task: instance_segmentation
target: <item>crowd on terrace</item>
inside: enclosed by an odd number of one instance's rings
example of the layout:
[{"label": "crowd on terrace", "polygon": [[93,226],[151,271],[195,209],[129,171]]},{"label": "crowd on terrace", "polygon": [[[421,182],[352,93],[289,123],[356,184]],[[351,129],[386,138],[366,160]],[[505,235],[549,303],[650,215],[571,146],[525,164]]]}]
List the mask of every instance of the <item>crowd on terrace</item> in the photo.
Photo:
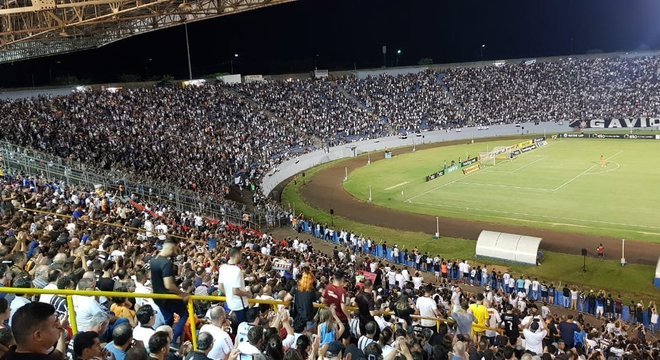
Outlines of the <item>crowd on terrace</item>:
[{"label": "crowd on terrace", "polygon": [[656,116],[660,110],[658,72],[660,56],[645,56],[562,60],[473,67],[459,67],[394,76],[386,75],[358,78],[287,80],[180,88],[123,89],[117,92],[88,92],[53,98],[46,97],[0,101],[1,139],[97,167],[105,172],[131,175],[149,184],[167,184],[203,192],[221,198],[231,186],[254,188],[258,192],[259,179],[283,160],[316,149],[358,140],[402,133],[514,122],[587,120],[597,118]]},{"label": "crowd on terrace", "polygon": [[[95,290],[137,293],[170,293],[180,296],[181,300],[153,300],[148,298],[73,296],[78,334],[73,337],[67,320],[70,306],[62,296],[34,296],[11,292],[0,297],[0,351],[5,359],[176,359],[315,359],[407,359],[657,359],[660,346],[650,330],[636,320],[646,311],[657,324],[656,304],[648,302],[636,306],[632,324],[621,321],[621,300],[602,293],[593,294],[569,287],[572,301],[566,306],[582,312],[566,311],[550,305],[553,285],[516,274],[489,271],[487,267],[412,251],[404,253],[414,267],[385,262],[373,255],[374,242],[344,231],[337,232],[341,240],[332,253],[320,252],[304,234],[279,241],[268,235],[185,213],[100,190],[83,189],[38,179],[5,177],[1,184],[2,192],[0,248],[0,273],[5,287],[24,288]],[[184,301],[191,295],[226,295],[226,302],[211,303],[195,302],[195,318],[189,320]],[[250,299],[291,302],[291,306],[250,305]],[[199,331],[196,351],[191,348],[191,320]],[[326,308],[316,309],[314,302],[325,304]],[[332,230],[319,223],[324,233]],[[301,221],[292,218],[295,228]]]},{"label": "crowd on terrace", "polygon": [[[319,252],[305,234],[283,240],[159,204],[144,203],[134,196],[32,178],[7,176],[1,181],[0,232],[0,271],[4,287],[177,294],[182,300],[152,300],[147,298],[75,296],[72,310],[64,297],[9,293],[0,298],[0,351],[5,359],[174,359],[346,359],[357,360],[532,359],[659,359],[659,342],[652,336],[658,320],[655,303],[638,301],[627,307],[618,296],[494,271],[482,265],[411,251],[404,255],[409,265],[385,262],[374,256],[374,243],[343,230],[334,253]],[[542,120],[563,121],[604,117],[638,117],[658,114],[658,57],[589,59],[430,71],[398,76],[289,81],[182,88],[127,89],[115,93],[103,92],[76,93],[65,97],[0,101],[2,139],[94,166],[110,174],[129,174],[146,182],[170,184],[222,198],[230,186],[258,188],[259,179],[282,160],[316,148],[407,131],[456,128],[471,125]],[[215,304],[195,302],[195,317],[190,320],[184,304],[190,295],[225,295],[228,301]],[[289,308],[250,304],[250,299],[292,302]],[[190,349],[191,321],[199,328],[197,350]],[[74,338],[66,316],[74,309],[78,333]],[[625,306],[632,312],[632,322],[621,321]],[[553,306],[557,292],[568,311]],[[327,305],[320,310],[312,305],[316,302]],[[647,317],[652,327],[642,326]]]}]

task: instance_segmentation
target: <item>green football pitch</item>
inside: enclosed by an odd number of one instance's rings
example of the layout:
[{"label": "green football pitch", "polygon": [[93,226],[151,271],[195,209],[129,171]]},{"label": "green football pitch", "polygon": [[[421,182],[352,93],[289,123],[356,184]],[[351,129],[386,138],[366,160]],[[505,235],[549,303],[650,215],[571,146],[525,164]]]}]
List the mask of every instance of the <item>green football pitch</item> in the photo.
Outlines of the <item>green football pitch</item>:
[{"label": "green football pitch", "polygon": [[[498,146],[516,145],[516,139],[440,147],[402,154],[388,160],[377,161],[353,171],[344,185],[345,189],[355,197],[367,201],[370,187],[373,204],[402,211],[472,220],[478,220],[654,242],[660,242],[660,224],[658,210],[660,200],[660,143],[652,140],[566,139],[548,140],[548,145],[526,153],[513,160],[497,161],[493,166],[482,166],[480,171],[465,175],[460,170],[427,182],[425,176],[443,169],[445,162],[472,157]],[[608,164],[603,168],[599,163],[601,154],[605,156]]]}]

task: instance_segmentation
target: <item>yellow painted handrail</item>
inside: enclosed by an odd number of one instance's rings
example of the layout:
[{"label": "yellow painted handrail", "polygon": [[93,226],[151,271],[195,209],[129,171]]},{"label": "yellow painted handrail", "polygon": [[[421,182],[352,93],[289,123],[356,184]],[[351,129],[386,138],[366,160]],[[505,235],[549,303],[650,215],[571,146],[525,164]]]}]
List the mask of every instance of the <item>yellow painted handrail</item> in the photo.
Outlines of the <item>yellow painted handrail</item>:
[{"label": "yellow painted handrail", "polygon": [[[73,300],[73,296],[83,296],[106,297],[111,298],[115,297],[136,298],[167,299],[182,300],[179,296],[172,294],[120,292],[77,290],[48,290],[29,288],[22,288],[0,287],[0,293],[13,294],[40,295],[56,295],[65,296],[67,300],[67,305],[71,329],[74,335],[78,332]],[[190,322],[193,347],[197,350],[197,339],[194,308],[193,301],[214,301],[212,302],[226,301],[226,297],[222,296],[210,296],[190,295],[187,306],[188,318]],[[273,306],[276,310],[279,305],[287,306],[290,304],[281,301],[273,300],[261,300],[249,299],[248,304],[264,304]]]}]

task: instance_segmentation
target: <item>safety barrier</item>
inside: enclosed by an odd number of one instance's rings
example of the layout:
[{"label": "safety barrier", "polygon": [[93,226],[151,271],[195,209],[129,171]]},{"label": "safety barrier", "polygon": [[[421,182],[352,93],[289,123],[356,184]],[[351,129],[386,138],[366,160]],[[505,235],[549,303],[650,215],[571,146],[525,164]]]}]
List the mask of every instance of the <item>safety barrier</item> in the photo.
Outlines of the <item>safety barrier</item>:
[{"label": "safety barrier", "polygon": [[91,189],[99,185],[107,191],[117,191],[119,184],[123,185],[126,194],[134,193],[151,203],[166,204],[181,211],[187,211],[217,219],[222,219],[251,228],[259,228],[267,226],[267,218],[272,217],[272,213],[261,211],[253,212],[252,221],[243,221],[244,206],[229,199],[217,199],[210,194],[202,192],[198,192],[162,183],[153,183],[152,179],[147,182],[116,171],[95,168],[90,165],[62,158],[26,147],[22,147],[3,140],[0,143],[0,164],[5,171],[3,175],[20,174],[38,176],[49,180],[66,181],[67,185],[82,185]]},{"label": "safety barrier", "polygon": [[[11,294],[42,295],[58,295],[66,297],[70,325],[71,329],[74,334],[78,333],[76,318],[73,301],[73,296],[108,297],[143,298],[166,300],[164,299],[184,301],[179,296],[172,294],[158,294],[154,293],[148,294],[124,292],[94,291],[84,290],[52,290],[0,287],[0,293]],[[210,296],[190,295],[187,305],[188,317],[191,320],[195,318],[194,305],[194,301],[203,301],[222,302],[227,300],[222,296]],[[290,304],[274,300],[262,300],[248,299],[249,304],[271,305],[276,312],[279,305],[287,306]],[[196,350],[197,341],[196,326],[194,321],[190,321],[192,340],[193,345]]]},{"label": "safety barrier", "polygon": [[[78,333],[77,323],[73,300],[73,296],[81,296],[104,297],[111,298],[115,297],[132,298],[166,299],[173,300],[182,300],[179,296],[172,294],[160,294],[152,293],[148,294],[140,293],[100,291],[78,290],[45,290],[41,289],[0,287],[0,293],[9,294],[44,295],[57,295],[66,297],[69,320],[70,327],[74,335]],[[194,301],[225,302],[227,297],[219,296],[210,296],[190,295],[187,304],[188,319],[195,319],[194,305]],[[288,307],[290,303],[274,300],[263,300],[249,299],[248,303],[252,305],[256,304],[261,305],[271,305],[276,313],[280,306]],[[447,321],[447,319],[423,317],[416,315],[410,317],[421,320],[431,320],[436,322],[437,329],[439,332],[441,324]],[[197,337],[195,321],[190,321],[190,327],[193,346],[196,351],[197,348]],[[314,303],[314,307],[319,308],[325,308],[325,304]],[[359,309],[354,307],[347,307],[348,311],[355,312]],[[386,312],[385,315],[393,315],[392,313]],[[499,329],[490,329],[496,331]]]}]

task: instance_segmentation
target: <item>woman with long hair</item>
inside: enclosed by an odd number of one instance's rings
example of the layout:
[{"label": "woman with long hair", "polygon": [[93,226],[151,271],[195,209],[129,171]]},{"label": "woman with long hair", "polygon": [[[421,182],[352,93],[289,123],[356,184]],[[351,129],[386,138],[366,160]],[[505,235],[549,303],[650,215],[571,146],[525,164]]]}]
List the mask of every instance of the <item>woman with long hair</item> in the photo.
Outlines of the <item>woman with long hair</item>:
[{"label": "woman with long hair", "polygon": [[412,323],[411,315],[415,313],[415,309],[411,305],[407,294],[403,293],[398,300],[394,305],[394,310],[395,314],[399,319],[403,320],[403,327],[406,331],[411,327]]},{"label": "woman with long hair", "polygon": [[309,268],[307,266],[301,270],[303,271],[299,281],[297,283],[293,298],[293,315],[294,321],[304,321],[307,329],[313,327],[313,322],[316,311],[314,307],[314,303],[317,299],[317,293],[314,286],[315,280]]},{"label": "woman with long hair", "polygon": [[330,308],[324,308],[319,311],[319,325],[317,330],[317,334],[320,338],[320,345],[322,346],[328,344],[341,338],[345,330],[345,326],[337,316],[334,306],[330,306]]}]

